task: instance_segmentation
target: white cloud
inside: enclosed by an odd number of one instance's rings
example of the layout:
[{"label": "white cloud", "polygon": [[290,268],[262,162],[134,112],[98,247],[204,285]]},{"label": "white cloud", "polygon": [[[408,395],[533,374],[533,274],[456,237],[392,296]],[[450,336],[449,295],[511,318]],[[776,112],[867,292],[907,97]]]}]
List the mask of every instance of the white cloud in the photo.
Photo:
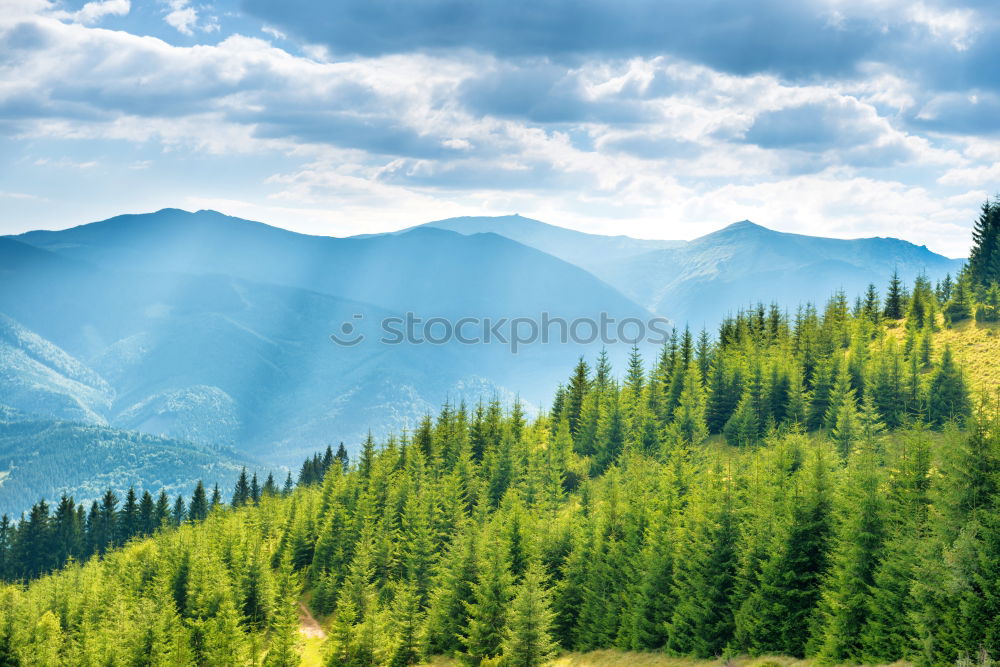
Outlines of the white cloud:
[{"label": "white cloud", "polygon": [[220,26],[217,16],[204,17],[195,6],[191,5],[191,0],[167,0],[168,10],[164,16],[164,21],[179,32],[188,36],[194,35],[196,31],[208,33],[220,31]]},{"label": "white cloud", "polygon": [[167,24],[176,29],[181,33],[189,36],[193,34],[198,22],[198,13],[196,9],[190,6],[188,0],[169,0],[169,7],[170,11],[165,15],[164,19]]},{"label": "white cloud", "polygon": [[4,198],[22,200],[29,200],[42,201],[44,198],[28,193],[16,192],[0,191],[0,198]]},{"label": "white cloud", "polygon": [[78,22],[87,25],[95,24],[107,16],[125,16],[129,14],[131,7],[130,0],[94,0],[87,3],[78,11],[73,14],[73,18]]}]

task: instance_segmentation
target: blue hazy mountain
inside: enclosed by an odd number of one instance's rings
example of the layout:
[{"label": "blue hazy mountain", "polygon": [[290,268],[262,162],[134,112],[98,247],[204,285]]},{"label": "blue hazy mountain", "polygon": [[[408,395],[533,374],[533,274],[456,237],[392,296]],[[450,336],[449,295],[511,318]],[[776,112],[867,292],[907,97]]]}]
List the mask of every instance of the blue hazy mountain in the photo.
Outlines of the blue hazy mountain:
[{"label": "blue hazy mountain", "polygon": [[420,312],[425,316],[500,315],[517,316],[559,310],[563,316],[590,314],[606,306],[612,313],[643,310],[579,267],[499,234],[462,234],[435,228],[417,228],[398,234],[341,238],[306,235],[209,211],[189,212],[167,208],[152,214],[126,215],[61,231],[34,231],[15,237],[18,241],[102,268],[127,271],[225,275],[271,284],[293,287],[378,305],[391,310]]},{"label": "blue hazy mountain", "polygon": [[923,272],[933,280],[956,274],[964,261],[943,257],[921,246],[894,238],[835,239],[778,232],[745,220],[694,240],[661,242],[663,247],[643,249],[643,245],[653,242],[583,234],[517,216],[489,218],[456,218],[426,224],[473,235],[487,231],[512,237],[530,245],[535,238],[539,248],[566,258],[575,258],[581,266],[652,312],[695,327],[715,325],[727,313],[760,301],[775,302],[791,310],[806,302],[823,299],[840,288],[852,296],[861,292],[872,282],[882,290],[895,269],[907,283]]},{"label": "blue hazy mountain", "polygon": [[[338,239],[304,235],[214,213],[168,210],[148,215],[123,216],[58,232],[34,232],[0,240],[0,262],[5,280],[0,295],[0,310],[29,332],[69,356],[96,375],[104,407],[92,409],[91,422],[197,442],[232,446],[272,462],[293,463],[305,452],[342,439],[354,448],[369,426],[380,432],[411,426],[446,400],[471,402],[495,394],[512,399],[507,387],[517,387],[527,402],[543,401],[579,354],[595,354],[599,345],[539,345],[512,356],[506,345],[384,345],[380,322],[409,310],[426,317],[490,316],[494,318],[550,314],[568,319],[607,312],[619,318],[647,316],[645,310],[581,268],[496,234],[465,235],[431,228],[378,237]],[[53,395],[70,405],[95,403],[74,390],[72,399],[60,394],[61,379],[52,390],[18,399],[17,408],[34,411]],[[338,347],[329,338],[348,321],[367,337],[355,347]],[[10,373],[26,376],[25,364],[10,364]]]}]

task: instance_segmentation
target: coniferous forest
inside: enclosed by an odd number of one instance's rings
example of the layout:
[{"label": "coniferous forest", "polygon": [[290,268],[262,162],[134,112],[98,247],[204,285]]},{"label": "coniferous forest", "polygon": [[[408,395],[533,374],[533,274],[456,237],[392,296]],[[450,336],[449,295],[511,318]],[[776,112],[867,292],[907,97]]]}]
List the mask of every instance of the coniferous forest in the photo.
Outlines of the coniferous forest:
[{"label": "coniferous forest", "polygon": [[993,319],[1000,272],[1000,203],[988,202],[976,227],[976,247],[963,275],[936,285],[922,279],[909,286],[896,279],[853,300],[838,292],[820,308],[806,305],[793,314],[762,305],[728,317],[716,333],[679,331],[655,360],[634,351],[626,368],[612,369],[605,356],[579,362],[544,413],[529,419],[520,404],[447,405],[412,431],[377,442],[369,436],[352,459],[343,448],[305,460],[297,480],[241,476],[233,490],[198,488],[189,499],[136,490],[119,499],[112,491],[88,507],[63,497],[53,508],[40,501],[25,518],[0,522],[0,665],[299,665],[299,604],[305,605],[326,627],[322,656],[328,665],[406,665],[445,655],[469,664],[538,665],[560,652],[611,648],[704,658],[741,654],[807,657],[826,662],[950,664],[1000,657],[1000,407],[993,396],[979,394],[940,333],[966,319]]}]

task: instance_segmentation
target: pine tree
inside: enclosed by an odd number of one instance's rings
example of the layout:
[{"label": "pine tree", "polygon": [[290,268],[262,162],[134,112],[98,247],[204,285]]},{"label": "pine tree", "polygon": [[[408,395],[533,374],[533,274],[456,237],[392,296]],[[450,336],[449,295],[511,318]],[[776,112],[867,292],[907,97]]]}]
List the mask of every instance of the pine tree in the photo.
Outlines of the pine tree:
[{"label": "pine tree", "polygon": [[565,407],[566,411],[565,415],[570,427],[571,434],[575,437],[578,431],[580,418],[584,399],[590,388],[589,367],[581,356],[568,383]]},{"label": "pine tree", "polygon": [[484,659],[498,656],[502,651],[503,630],[506,624],[508,609],[512,594],[512,576],[505,561],[504,555],[500,549],[491,549],[481,557],[478,569],[477,579],[472,588],[473,602],[467,605],[468,622],[463,637],[466,655],[477,664]]},{"label": "pine tree", "polygon": [[536,667],[543,664],[552,656],[556,649],[556,645],[550,634],[554,616],[551,610],[548,591],[546,587],[544,573],[537,562],[533,562],[527,568],[521,582],[517,587],[507,615],[507,621],[502,644],[503,663],[515,667]]},{"label": "pine tree", "polygon": [[193,493],[188,512],[188,519],[192,522],[202,521],[207,517],[209,508],[205,489],[201,480],[199,480]]},{"label": "pine tree", "polygon": [[736,616],[736,632],[740,646],[754,654],[769,653],[786,654],[803,657],[810,624],[818,602],[820,587],[828,567],[828,548],[832,533],[832,497],[827,463],[822,446],[818,446],[809,467],[802,472],[805,491],[790,497],[791,518],[778,548],[763,565],[758,588],[745,600]]},{"label": "pine tree", "polygon": [[931,380],[928,393],[928,421],[932,424],[940,426],[951,420],[955,420],[961,423],[967,418],[971,411],[968,390],[961,370],[954,361],[950,346],[946,346],[942,354],[940,363]]},{"label": "pine tree", "polygon": [[700,444],[708,435],[708,431],[705,419],[705,404],[700,372],[696,363],[690,362],[684,374],[683,385],[678,405],[674,413],[674,426],[683,443],[688,447]]},{"label": "pine tree", "polygon": [[871,446],[867,444],[852,454],[848,493],[840,510],[841,518],[837,529],[835,550],[831,562],[831,574],[824,588],[816,634],[812,638],[818,653],[827,659],[837,661],[859,661],[863,657],[862,634],[868,620],[874,576],[883,552],[884,531],[882,499],[879,489],[879,479]]},{"label": "pine tree", "polygon": [[675,564],[675,573],[673,591],[676,602],[667,631],[667,649],[676,653],[705,658],[719,655],[731,639],[733,631],[733,598],[736,569],[736,526],[731,491],[724,489],[692,502],[686,513],[682,539]]},{"label": "pine tree", "polygon": [[420,661],[420,656],[418,644],[418,634],[422,621],[422,613],[417,585],[411,580],[397,583],[392,608],[392,619],[395,641],[390,663],[391,667],[400,667],[416,664]]},{"label": "pine tree", "polygon": [[980,216],[974,224],[973,231],[973,246],[970,252],[968,264],[970,277],[976,284],[985,286],[995,282],[1000,282],[1000,199],[988,200],[982,204]]},{"label": "pine tree", "polygon": [[902,284],[897,270],[894,270],[892,277],[889,284],[887,295],[885,302],[884,315],[887,319],[894,320],[898,320],[902,318],[904,314],[905,299]]},{"label": "pine tree", "polygon": [[234,488],[231,504],[233,508],[237,508],[246,504],[250,498],[250,486],[245,466],[241,471]]},{"label": "pine tree", "polygon": [[974,291],[970,271],[963,271],[958,278],[951,298],[945,306],[944,311],[947,320],[951,323],[955,323],[972,318],[975,313],[974,298]]},{"label": "pine tree", "polygon": [[277,573],[275,583],[276,598],[269,626],[269,648],[264,660],[264,667],[297,667],[301,662],[301,657],[297,648],[299,641],[299,617],[297,596],[299,585],[286,558],[281,564]]}]

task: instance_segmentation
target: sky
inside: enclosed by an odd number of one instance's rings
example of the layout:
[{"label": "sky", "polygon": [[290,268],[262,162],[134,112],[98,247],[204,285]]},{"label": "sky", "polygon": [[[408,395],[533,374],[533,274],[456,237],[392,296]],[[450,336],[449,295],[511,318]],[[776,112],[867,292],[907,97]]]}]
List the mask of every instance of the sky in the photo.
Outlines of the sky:
[{"label": "sky", "polygon": [[896,236],[954,257],[965,256],[979,204],[1000,190],[1000,3],[896,0],[423,0],[65,0],[0,0],[0,233],[62,228],[126,213],[166,208],[212,209],[313,234],[338,236],[385,231],[452,216],[519,214],[583,231],[669,239],[691,239],[743,218],[782,231],[838,237]]}]

